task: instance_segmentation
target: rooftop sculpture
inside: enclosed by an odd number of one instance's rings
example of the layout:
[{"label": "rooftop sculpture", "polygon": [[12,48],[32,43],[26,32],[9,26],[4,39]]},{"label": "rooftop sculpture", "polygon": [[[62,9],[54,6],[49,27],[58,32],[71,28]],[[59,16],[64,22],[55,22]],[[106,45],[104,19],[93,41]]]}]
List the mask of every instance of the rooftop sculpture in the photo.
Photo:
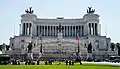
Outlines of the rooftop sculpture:
[{"label": "rooftop sculpture", "polygon": [[87,13],[94,13],[95,11],[96,10],[91,8],[93,7],[88,7]]},{"label": "rooftop sculpture", "polygon": [[32,7],[29,7],[29,9],[26,9],[25,12],[28,13],[32,14],[34,11],[33,9],[32,11]]}]

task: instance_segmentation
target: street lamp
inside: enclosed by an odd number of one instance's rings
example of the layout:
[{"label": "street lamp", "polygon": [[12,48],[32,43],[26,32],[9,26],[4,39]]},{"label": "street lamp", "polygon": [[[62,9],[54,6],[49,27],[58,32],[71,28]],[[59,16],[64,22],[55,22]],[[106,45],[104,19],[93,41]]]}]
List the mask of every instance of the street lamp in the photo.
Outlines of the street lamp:
[{"label": "street lamp", "polygon": [[78,50],[76,54],[78,57],[79,55],[80,50],[79,47],[80,49],[79,44],[79,30],[77,33],[77,37],[76,38],[78,41]]},{"label": "street lamp", "polygon": [[80,49],[79,48],[80,48],[79,45],[79,37],[78,39],[78,49],[77,56],[79,56]]},{"label": "street lamp", "polygon": [[41,44],[40,49],[40,53],[42,53],[42,35],[40,35]]}]

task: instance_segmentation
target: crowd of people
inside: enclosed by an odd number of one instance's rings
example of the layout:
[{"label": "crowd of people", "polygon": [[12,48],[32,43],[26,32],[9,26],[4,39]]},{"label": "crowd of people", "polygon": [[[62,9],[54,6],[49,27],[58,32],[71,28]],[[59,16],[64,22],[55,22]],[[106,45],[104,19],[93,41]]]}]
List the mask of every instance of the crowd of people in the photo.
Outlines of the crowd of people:
[{"label": "crowd of people", "polygon": [[[31,60],[28,60],[24,61],[24,64],[27,65],[40,65],[40,60],[35,61]],[[76,62],[77,61],[71,60],[66,60],[64,61],[66,65],[74,65]],[[21,63],[21,61],[17,60],[12,60],[12,62],[11,60],[9,64],[16,65],[20,65]],[[47,65],[53,65],[51,64],[55,61],[49,60],[44,61],[44,64]],[[60,63],[56,64],[59,65],[61,64],[61,61],[56,61]],[[80,61],[78,61],[80,64],[81,66],[82,62]],[[4,65],[8,65],[5,63],[1,64]]]},{"label": "crowd of people", "polygon": [[14,65],[18,65],[22,64],[23,66],[23,64],[28,65],[39,65],[41,63],[39,62],[44,62],[45,65],[52,65],[52,63],[56,61],[57,62],[59,63],[56,65],[60,65],[62,61],[63,64],[63,62],[67,65],[74,65],[74,63],[79,62],[81,66],[82,62],[81,64],[81,59],[80,58],[74,59],[70,58],[72,59],[68,58],[70,59],[64,59],[64,60],[59,58],[59,60],[53,59],[43,59],[45,60],[39,59],[35,60],[31,59],[27,59],[23,61],[24,60],[20,61],[22,60],[13,59],[5,60],[0,61],[0,65],[5,65],[9,64]]}]

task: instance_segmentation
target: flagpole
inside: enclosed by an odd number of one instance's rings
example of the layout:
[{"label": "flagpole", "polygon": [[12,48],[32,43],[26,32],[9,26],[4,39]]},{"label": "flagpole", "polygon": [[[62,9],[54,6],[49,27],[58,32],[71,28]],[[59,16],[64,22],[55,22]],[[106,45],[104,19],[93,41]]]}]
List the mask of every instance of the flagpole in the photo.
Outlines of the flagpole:
[{"label": "flagpole", "polygon": [[107,26],[105,26],[105,35],[107,38]]},{"label": "flagpole", "polygon": [[40,48],[40,52],[42,55],[42,31],[40,35],[41,44]]},{"label": "flagpole", "polygon": [[77,35],[78,43],[78,49],[77,56],[79,56],[79,51],[80,53],[79,46],[79,35],[77,31]]},{"label": "flagpole", "polygon": [[79,50],[80,52],[79,47],[79,36],[78,39],[78,56],[79,54]]},{"label": "flagpole", "polygon": [[15,22],[14,24],[14,37],[15,35]]}]

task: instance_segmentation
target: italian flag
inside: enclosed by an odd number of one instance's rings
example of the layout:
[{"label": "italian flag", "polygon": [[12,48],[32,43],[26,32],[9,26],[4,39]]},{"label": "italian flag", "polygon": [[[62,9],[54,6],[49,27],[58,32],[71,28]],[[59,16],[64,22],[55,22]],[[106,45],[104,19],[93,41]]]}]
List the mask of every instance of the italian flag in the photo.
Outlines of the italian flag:
[{"label": "italian flag", "polygon": [[76,40],[79,40],[79,32],[77,32]]}]

